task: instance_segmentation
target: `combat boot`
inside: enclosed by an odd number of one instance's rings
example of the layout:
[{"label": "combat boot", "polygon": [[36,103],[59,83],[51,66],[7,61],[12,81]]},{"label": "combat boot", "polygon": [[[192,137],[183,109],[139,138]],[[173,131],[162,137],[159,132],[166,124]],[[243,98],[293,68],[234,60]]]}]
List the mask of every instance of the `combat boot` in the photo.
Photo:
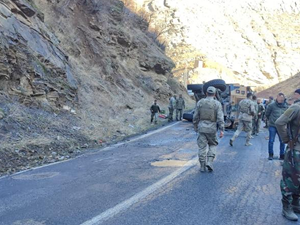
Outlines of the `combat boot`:
[{"label": "combat boot", "polygon": [[235,140],[231,139],[230,140],[230,146],[233,146],[233,141]]},{"label": "combat boot", "polygon": [[213,170],[213,164],[212,166],[213,161],[213,157],[208,157],[208,159],[206,165],[207,168],[209,172],[212,172]]},{"label": "combat boot", "polygon": [[294,212],[300,214],[300,205],[299,198],[293,198],[292,204],[292,208]]},{"label": "combat boot", "polygon": [[200,164],[200,172],[205,172],[206,170],[206,165],[205,161],[201,161]]},{"label": "combat boot", "polygon": [[287,219],[293,221],[297,221],[298,219],[298,217],[294,212],[291,205],[288,205],[284,204],[283,206],[282,215]]}]

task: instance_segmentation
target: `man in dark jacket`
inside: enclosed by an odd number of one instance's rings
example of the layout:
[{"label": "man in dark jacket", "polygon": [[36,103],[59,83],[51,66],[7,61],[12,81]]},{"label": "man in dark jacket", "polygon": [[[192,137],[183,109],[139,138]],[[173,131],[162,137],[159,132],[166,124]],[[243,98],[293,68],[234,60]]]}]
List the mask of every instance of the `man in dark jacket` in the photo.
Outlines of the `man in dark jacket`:
[{"label": "man in dark jacket", "polygon": [[154,100],[154,104],[152,105],[150,109],[151,113],[151,125],[153,122],[153,118],[155,118],[154,122],[155,122],[156,125],[157,123],[158,112],[160,112],[160,108],[157,104],[157,102],[158,101]]},{"label": "man in dark jacket", "polygon": [[[274,98],[271,96],[270,95],[269,100],[266,101],[265,110],[266,113],[267,108],[270,104],[274,102]],[[268,128],[268,118],[267,120],[266,116],[264,112],[264,120],[265,124],[264,128]]]},{"label": "man in dark jacket", "polygon": [[273,148],[274,143],[276,134],[278,135],[280,143],[280,159],[283,160],[284,158],[284,153],[285,145],[282,141],[280,135],[279,137],[278,132],[275,125],[276,120],[287,110],[288,106],[286,102],[285,101],[285,97],[283,93],[279,93],[275,101],[274,102],[269,104],[266,111],[266,117],[268,121],[269,129],[269,142],[268,146],[269,154],[269,160],[272,160],[274,155]]}]

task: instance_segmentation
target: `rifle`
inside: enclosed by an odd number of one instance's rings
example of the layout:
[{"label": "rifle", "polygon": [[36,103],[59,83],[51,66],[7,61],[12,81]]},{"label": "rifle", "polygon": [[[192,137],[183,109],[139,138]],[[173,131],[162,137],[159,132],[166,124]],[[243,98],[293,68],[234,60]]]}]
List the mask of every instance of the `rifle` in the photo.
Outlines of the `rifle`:
[{"label": "rifle", "polygon": [[[287,125],[287,129],[289,138],[288,146],[291,152],[291,155],[292,165],[294,168],[294,148],[300,134],[300,123],[298,127],[298,132],[296,134],[294,138],[293,137],[291,126],[291,122],[290,121]],[[300,121],[300,112],[299,112],[297,117],[297,121]]]}]

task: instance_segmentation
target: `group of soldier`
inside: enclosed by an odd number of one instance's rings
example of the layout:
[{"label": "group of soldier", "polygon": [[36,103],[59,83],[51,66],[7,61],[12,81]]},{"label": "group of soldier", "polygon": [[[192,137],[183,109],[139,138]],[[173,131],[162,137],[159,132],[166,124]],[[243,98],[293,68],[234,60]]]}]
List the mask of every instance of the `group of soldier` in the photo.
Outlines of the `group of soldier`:
[{"label": "group of soldier", "polygon": [[[235,140],[243,130],[247,133],[245,146],[251,146],[250,140],[259,133],[262,118],[265,117],[269,132],[269,142],[268,144],[269,160],[273,160],[273,147],[276,134],[278,135],[280,143],[280,150],[279,159],[283,160],[282,179],[280,184],[282,196],[282,204],[283,206],[282,213],[288,220],[297,221],[299,217],[294,213],[300,213],[300,88],[294,91],[294,98],[295,102],[289,107],[286,101],[283,93],[279,93],[274,101],[270,100],[266,108],[252,93],[248,93],[246,98],[239,103],[238,123],[238,127],[229,143],[232,147]],[[193,122],[194,128],[198,135],[197,141],[199,149],[198,155],[200,166],[200,171],[204,173],[207,169],[211,173],[213,170],[213,162],[216,154],[216,150],[218,143],[217,130],[220,129],[220,139],[224,134],[224,117],[221,103],[215,99],[216,91],[215,87],[208,87],[206,94],[207,97],[198,101],[193,118]],[[285,148],[286,142],[289,145]]]},{"label": "group of soldier", "polygon": [[169,112],[168,121],[171,122],[173,121],[173,116],[175,109],[176,111],[176,121],[182,120],[183,111],[185,108],[185,102],[181,94],[180,94],[178,99],[176,95],[175,95],[170,98],[169,103],[169,107],[168,105]]},{"label": "group of soldier", "polygon": [[[182,94],[180,94],[178,98],[176,97],[178,96],[174,95],[169,99],[169,103],[168,110],[169,108],[168,122],[172,122],[173,120],[173,115],[175,110],[176,112],[176,121],[182,120],[183,112],[183,111],[185,108],[185,102],[182,96]],[[161,112],[160,108],[157,104],[157,100],[154,100],[154,104],[150,107],[151,117],[151,123],[152,125],[154,119],[154,123],[157,124],[158,114],[160,112]]]}]

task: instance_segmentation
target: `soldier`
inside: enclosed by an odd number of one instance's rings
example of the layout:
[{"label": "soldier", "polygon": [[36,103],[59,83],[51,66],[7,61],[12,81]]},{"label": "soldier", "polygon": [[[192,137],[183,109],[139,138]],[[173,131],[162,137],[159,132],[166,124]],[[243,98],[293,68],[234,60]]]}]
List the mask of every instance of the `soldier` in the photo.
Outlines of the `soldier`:
[{"label": "soldier", "polygon": [[171,97],[169,101],[169,108],[168,106],[169,110],[169,113],[168,122],[172,122],[173,120],[173,113],[176,106],[176,95],[175,95]]},{"label": "soldier", "polygon": [[[182,99],[182,94],[180,94],[178,99],[176,101],[176,118],[177,122],[179,120],[182,120],[182,112],[184,108],[185,110],[185,102],[183,98]],[[178,118],[178,113],[179,115],[179,119]]]},{"label": "soldier", "polygon": [[157,104],[157,100],[154,100],[154,104],[152,105],[150,109],[151,115],[151,125],[153,122],[153,118],[155,118],[154,121],[156,125],[157,123],[158,112],[160,112],[160,108]]},{"label": "soldier", "polygon": [[254,115],[252,119],[252,135],[256,135],[257,131],[257,127],[258,113],[258,109],[257,98],[254,94],[252,97],[252,99],[253,103],[255,112],[254,111]]},{"label": "soldier", "polygon": [[247,133],[246,143],[245,144],[246,146],[250,146],[252,145],[250,142],[252,127],[252,119],[254,115],[255,111],[254,106],[252,100],[252,93],[248,93],[247,95],[247,99],[243,99],[239,104],[239,118],[238,116],[239,122],[238,127],[232,138],[230,140],[230,146],[233,146],[233,143],[234,141],[239,135],[243,130]]},{"label": "soldier", "polygon": [[261,123],[263,115],[265,111],[264,105],[262,103],[261,99],[259,99],[257,100],[258,108],[258,115],[257,115],[258,117],[256,123],[257,123],[256,126],[256,134],[257,136],[260,131]]},{"label": "soldier", "polygon": [[[207,97],[200,100],[197,104],[195,112],[193,118],[193,122],[195,131],[198,132],[198,137],[197,141],[199,148],[198,154],[200,165],[200,171],[205,173],[206,167],[210,173],[214,170],[212,164],[215,157],[216,152],[216,148],[218,144],[217,135],[216,136],[217,130],[217,126],[220,130],[220,138],[222,138],[224,134],[224,117],[221,104],[220,102],[214,99],[216,92],[216,88],[210,86],[207,90]],[[207,150],[207,145],[208,147],[208,153]]]},{"label": "soldier", "polygon": [[300,183],[299,179],[300,175],[300,89],[296,89],[294,94],[294,98],[296,99],[295,103],[276,120],[275,124],[279,134],[284,143],[289,143],[285,153],[282,172],[282,179],[280,184],[282,196],[282,200],[283,208],[282,213],[288,220],[297,221],[299,217],[294,213],[300,213],[300,205],[299,201],[300,197]]},{"label": "soldier", "polygon": [[269,155],[268,159],[271,160],[273,159],[273,147],[276,135],[277,134],[279,138],[280,144],[280,154],[279,159],[282,160],[284,159],[284,155],[285,145],[278,134],[275,124],[275,121],[287,110],[288,106],[285,102],[285,97],[283,93],[279,93],[277,96],[276,101],[273,102],[268,105],[266,112],[266,118],[268,119],[269,131],[269,140],[268,149]]}]

